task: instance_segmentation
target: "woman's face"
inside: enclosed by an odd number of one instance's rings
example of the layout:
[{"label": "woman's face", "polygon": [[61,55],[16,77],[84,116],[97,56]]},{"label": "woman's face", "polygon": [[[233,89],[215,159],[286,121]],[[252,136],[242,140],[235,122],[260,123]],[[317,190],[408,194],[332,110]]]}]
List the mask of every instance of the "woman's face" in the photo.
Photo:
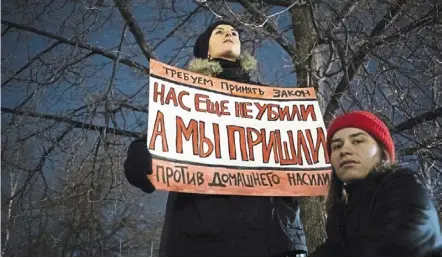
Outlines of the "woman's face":
[{"label": "woman's face", "polygon": [[208,55],[212,58],[221,58],[232,61],[236,61],[240,55],[241,43],[239,39],[239,34],[231,25],[221,24],[214,29],[209,40],[209,44]]},{"label": "woman's face", "polygon": [[345,128],[338,131],[333,135],[331,145],[331,161],[332,165],[335,170],[338,177],[343,182],[348,183],[354,180],[366,178],[371,170],[378,164],[381,162],[382,152],[376,140],[363,130],[356,128]]}]

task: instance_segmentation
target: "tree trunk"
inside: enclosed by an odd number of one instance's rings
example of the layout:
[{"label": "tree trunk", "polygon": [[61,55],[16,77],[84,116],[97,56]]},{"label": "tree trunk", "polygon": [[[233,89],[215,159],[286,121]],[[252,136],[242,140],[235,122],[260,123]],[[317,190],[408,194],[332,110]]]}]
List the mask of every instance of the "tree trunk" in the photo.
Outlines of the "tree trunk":
[{"label": "tree trunk", "polygon": [[298,197],[297,199],[300,205],[301,209],[301,218],[303,222],[306,235],[307,244],[309,253],[313,252],[317,247],[325,241],[326,237],[325,227],[326,219],[325,210],[324,197]]},{"label": "tree trunk", "polygon": [[[320,82],[313,76],[313,72],[323,68],[326,60],[324,50],[324,46],[317,46],[318,42],[318,38],[313,21],[311,6],[304,6],[291,9],[293,29],[296,45],[296,57],[294,63],[296,70],[298,84],[297,87],[314,87],[318,94],[318,101],[323,112],[325,105],[322,93]],[[326,223],[326,219],[324,197],[298,197],[301,209],[301,216],[304,226],[306,234],[308,248],[310,253],[314,251],[317,247],[325,241],[326,237],[325,227]]]}]

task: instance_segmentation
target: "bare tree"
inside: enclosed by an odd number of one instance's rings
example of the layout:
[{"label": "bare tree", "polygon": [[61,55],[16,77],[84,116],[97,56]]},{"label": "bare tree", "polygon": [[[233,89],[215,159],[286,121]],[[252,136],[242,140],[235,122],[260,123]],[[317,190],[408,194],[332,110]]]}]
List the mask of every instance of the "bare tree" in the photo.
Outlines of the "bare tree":
[{"label": "bare tree", "polygon": [[[191,58],[193,43],[200,31],[216,18],[228,19],[241,27],[246,49],[254,54],[260,62],[258,80],[268,84],[284,86],[316,87],[325,120],[328,124],[335,115],[354,109],[365,109],[380,114],[388,124],[397,144],[400,161],[417,170],[436,200],[442,199],[440,122],[442,114],[441,101],[441,36],[440,5],[434,0],[409,1],[405,0],[370,1],[362,0],[276,0],[196,1],[89,0],[42,1],[6,0],[2,4],[2,255],[138,255],[155,254],[162,214],[140,208],[138,204],[155,201],[127,186],[121,172],[126,147],[130,141],[145,134],[148,110],[147,95],[150,57],[183,68]],[[300,198],[310,252],[325,239],[323,198]],[[146,239],[152,239],[153,244],[146,245]]]}]

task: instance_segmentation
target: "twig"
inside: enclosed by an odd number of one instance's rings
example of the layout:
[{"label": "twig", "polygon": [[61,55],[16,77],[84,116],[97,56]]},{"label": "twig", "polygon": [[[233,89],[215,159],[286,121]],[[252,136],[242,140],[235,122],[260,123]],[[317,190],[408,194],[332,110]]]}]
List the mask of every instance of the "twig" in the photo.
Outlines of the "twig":
[{"label": "twig", "polygon": [[[14,27],[18,29],[29,31],[39,35],[58,40],[59,42],[73,46],[78,47],[92,51],[95,53],[103,56],[116,61],[116,55],[109,52],[99,47],[93,46],[90,44],[82,43],[78,41],[70,39],[67,39],[52,33],[37,29],[32,27],[19,24],[4,20],[0,20],[2,24]],[[148,74],[149,72],[149,68],[135,61],[125,58],[121,58],[120,63],[124,64],[130,67],[135,68],[144,72]]]}]

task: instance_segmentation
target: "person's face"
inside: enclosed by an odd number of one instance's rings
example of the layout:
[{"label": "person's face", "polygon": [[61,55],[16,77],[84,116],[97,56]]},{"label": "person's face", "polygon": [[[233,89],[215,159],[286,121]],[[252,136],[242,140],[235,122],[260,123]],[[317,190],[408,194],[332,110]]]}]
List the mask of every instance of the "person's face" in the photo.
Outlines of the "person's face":
[{"label": "person's face", "polygon": [[331,162],[339,179],[347,184],[353,180],[362,179],[367,177],[369,173],[375,166],[381,162],[382,152],[383,151],[379,146],[375,139],[366,132],[357,128],[345,128],[338,131],[333,135],[331,145]]},{"label": "person's face", "polygon": [[226,59],[232,61],[236,61],[240,55],[241,43],[239,39],[239,34],[231,25],[221,24],[214,29],[209,40],[209,44],[208,55],[212,58],[221,58]]}]

